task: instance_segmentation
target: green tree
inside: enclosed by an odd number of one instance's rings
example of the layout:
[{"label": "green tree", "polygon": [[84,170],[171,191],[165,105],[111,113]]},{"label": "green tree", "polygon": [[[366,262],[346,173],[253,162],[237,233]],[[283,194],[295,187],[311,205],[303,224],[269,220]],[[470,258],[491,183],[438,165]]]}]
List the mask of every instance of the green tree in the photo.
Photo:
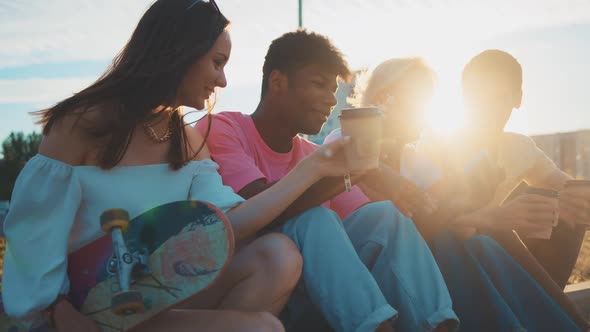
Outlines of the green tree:
[{"label": "green tree", "polygon": [[23,164],[23,165],[38,152],[39,145],[42,139],[42,135],[34,132],[27,135],[21,132],[16,133],[12,132],[2,144],[2,150],[5,160],[10,161],[17,161]]},{"label": "green tree", "polygon": [[21,132],[17,133],[13,132],[2,142],[2,155],[4,156],[4,160],[0,161],[0,200],[9,200],[17,177],[20,172],[28,160],[32,158],[37,153],[43,135],[34,132],[27,135]]}]

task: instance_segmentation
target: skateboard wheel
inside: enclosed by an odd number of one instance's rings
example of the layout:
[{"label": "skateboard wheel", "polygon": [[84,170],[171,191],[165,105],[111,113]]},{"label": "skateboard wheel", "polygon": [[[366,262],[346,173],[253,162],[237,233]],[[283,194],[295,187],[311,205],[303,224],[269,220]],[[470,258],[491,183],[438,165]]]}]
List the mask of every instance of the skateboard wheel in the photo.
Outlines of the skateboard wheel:
[{"label": "skateboard wheel", "polygon": [[104,211],[101,215],[100,218],[101,229],[108,234],[114,227],[119,227],[123,232],[127,229],[129,221],[129,215],[127,211],[122,209],[112,209]]},{"label": "skateboard wheel", "polygon": [[141,293],[137,291],[125,291],[115,294],[111,299],[111,303],[112,311],[117,315],[122,316],[134,314],[142,312],[146,309],[143,302],[143,297]]}]

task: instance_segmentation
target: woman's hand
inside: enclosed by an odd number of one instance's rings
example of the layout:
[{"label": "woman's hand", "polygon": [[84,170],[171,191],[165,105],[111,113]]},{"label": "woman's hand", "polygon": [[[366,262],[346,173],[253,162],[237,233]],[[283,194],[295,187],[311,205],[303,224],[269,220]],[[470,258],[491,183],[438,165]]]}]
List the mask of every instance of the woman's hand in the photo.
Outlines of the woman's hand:
[{"label": "woman's hand", "polygon": [[346,160],[344,150],[345,146],[350,142],[350,137],[341,137],[329,143],[322,145],[315,151],[302,160],[300,164],[304,167],[306,172],[316,180],[316,181],[325,177],[343,176],[349,173],[347,169]]}]

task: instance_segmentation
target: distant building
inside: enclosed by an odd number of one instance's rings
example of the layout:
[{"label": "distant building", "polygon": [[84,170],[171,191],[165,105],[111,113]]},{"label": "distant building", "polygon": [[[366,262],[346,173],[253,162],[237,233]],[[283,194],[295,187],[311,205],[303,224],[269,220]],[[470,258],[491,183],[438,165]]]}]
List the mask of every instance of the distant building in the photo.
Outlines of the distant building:
[{"label": "distant building", "polygon": [[559,168],[573,177],[581,179],[590,179],[590,130],[581,130],[581,131],[534,136],[532,137],[539,148],[545,152],[556,164]]}]

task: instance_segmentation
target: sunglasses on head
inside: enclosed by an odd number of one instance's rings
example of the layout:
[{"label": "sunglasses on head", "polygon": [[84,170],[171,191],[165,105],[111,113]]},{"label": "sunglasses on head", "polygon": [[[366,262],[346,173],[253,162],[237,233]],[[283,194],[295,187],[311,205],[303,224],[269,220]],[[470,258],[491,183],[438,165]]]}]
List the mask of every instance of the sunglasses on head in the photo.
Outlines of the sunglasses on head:
[{"label": "sunglasses on head", "polygon": [[[203,2],[207,2],[203,0],[195,0],[193,1],[192,1],[186,9],[186,10],[190,10],[192,8],[197,4]],[[210,5],[212,6],[217,13],[221,14],[221,13],[218,6],[214,0],[209,0]]]}]

